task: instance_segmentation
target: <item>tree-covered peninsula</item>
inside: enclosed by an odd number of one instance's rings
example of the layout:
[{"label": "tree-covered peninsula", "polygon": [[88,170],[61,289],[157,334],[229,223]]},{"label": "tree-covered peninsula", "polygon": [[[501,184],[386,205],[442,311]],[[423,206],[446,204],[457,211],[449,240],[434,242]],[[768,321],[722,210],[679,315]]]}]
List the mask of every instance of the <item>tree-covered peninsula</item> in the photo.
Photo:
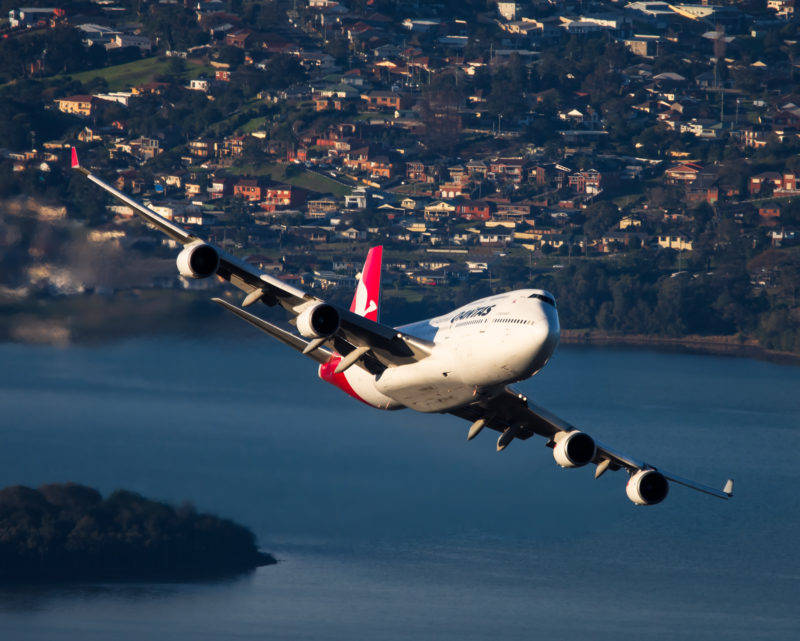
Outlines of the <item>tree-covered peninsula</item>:
[{"label": "tree-covered peninsula", "polygon": [[13,486],[0,490],[0,581],[91,579],[129,579],[156,578],[169,580],[230,575],[277,562],[272,556],[258,551],[253,533],[246,528],[231,521],[200,513],[188,504],[177,508],[120,489],[104,498],[97,490],[75,483],[45,485],[37,489],[21,486]]}]

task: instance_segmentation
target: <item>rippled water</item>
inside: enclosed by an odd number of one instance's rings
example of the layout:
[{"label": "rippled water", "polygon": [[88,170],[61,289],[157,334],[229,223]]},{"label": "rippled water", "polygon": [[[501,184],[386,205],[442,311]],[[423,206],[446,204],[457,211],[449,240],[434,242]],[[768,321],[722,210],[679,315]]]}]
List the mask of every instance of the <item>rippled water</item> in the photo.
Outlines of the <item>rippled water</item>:
[{"label": "rippled water", "polygon": [[797,457],[800,446],[800,369],[752,360],[563,346],[541,375],[521,386],[535,401],[590,431],[603,441],[683,475],[719,486],[729,474],[736,478],[736,498],[728,503],[675,486],[664,505],[635,509],[624,496],[624,474],[611,472],[595,482],[591,470],[559,470],[541,439],[515,443],[498,455],[488,432],[467,444],[465,424],[453,417],[371,411],[315,378],[315,364],[255,334],[252,340],[158,339],[67,349],[0,345],[0,485],[76,480],[108,491],[121,486],[172,501],[192,500],[197,506],[248,524],[281,563],[232,580],[196,583],[93,584],[0,588],[0,639],[409,639],[614,639],[632,634],[647,639],[796,639],[800,623],[800,557],[796,547],[800,521]]}]

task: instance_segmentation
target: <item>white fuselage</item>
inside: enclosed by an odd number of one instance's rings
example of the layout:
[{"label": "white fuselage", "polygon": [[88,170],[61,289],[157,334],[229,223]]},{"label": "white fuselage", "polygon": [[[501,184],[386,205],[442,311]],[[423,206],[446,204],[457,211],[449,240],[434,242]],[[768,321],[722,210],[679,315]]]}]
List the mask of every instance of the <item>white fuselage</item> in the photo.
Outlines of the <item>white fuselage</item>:
[{"label": "white fuselage", "polygon": [[402,327],[403,332],[434,342],[434,348],[430,356],[415,363],[388,368],[376,376],[359,367],[351,367],[343,374],[354,395],[369,404],[382,409],[410,408],[422,412],[443,412],[471,403],[480,394],[532,376],[546,364],[556,348],[559,338],[559,323],[553,297],[543,290],[527,289],[504,293],[475,301],[444,315]]}]

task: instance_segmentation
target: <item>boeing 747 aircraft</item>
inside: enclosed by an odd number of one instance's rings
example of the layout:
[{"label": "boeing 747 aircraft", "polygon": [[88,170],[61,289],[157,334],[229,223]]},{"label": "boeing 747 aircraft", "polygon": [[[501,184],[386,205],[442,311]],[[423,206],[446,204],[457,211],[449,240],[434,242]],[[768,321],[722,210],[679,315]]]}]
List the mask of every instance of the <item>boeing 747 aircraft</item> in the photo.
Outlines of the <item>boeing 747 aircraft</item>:
[{"label": "boeing 747 aircraft", "polygon": [[[509,385],[537,374],[547,363],[559,343],[559,321],[554,296],[540,289],[515,290],[475,301],[442,316],[399,327],[386,326],[379,318],[382,247],[373,247],[368,253],[350,309],[345,309],[281,281],[192,234],[119,191],[79,165],[74,147],[70,165],[96,184],[133,208],[146,222],[184,246],[177,257],[177,270],[186,278],[200,279],[218,276],[245,292],[240,306],[215,297],[213,302],[318,363],[318,376],[363,403],[382,410],[410,409],[430,413],[448,413],[469,421],[468,441],[486,429],[498,432],[497,451],[501,451],[514,441],[543,436],[557,464],[570,469],[594,463],[596,478],[608,470],[624,470],[629,474],[625,493],[637,505],[657,505],[667,496],[670,481],[726,500],[733,495],[733,481],[728,479],[722,491],[678,476],[656,466],[614,450],[532,402]],[[289,331],[244,309],[256,303],[283,307],[296,331]]]}]

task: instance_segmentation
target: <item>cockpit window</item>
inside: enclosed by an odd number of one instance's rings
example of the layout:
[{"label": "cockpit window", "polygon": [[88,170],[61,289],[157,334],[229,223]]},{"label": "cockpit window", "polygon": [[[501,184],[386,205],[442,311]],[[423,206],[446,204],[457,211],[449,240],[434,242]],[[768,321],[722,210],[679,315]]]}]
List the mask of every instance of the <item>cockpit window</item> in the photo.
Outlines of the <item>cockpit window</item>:
[{"label": "cockpit window", "polygon": [[540,300],[554,307],[556,306],[554,299],[549,296],[543,294],[535,293],[528,297]]}]

